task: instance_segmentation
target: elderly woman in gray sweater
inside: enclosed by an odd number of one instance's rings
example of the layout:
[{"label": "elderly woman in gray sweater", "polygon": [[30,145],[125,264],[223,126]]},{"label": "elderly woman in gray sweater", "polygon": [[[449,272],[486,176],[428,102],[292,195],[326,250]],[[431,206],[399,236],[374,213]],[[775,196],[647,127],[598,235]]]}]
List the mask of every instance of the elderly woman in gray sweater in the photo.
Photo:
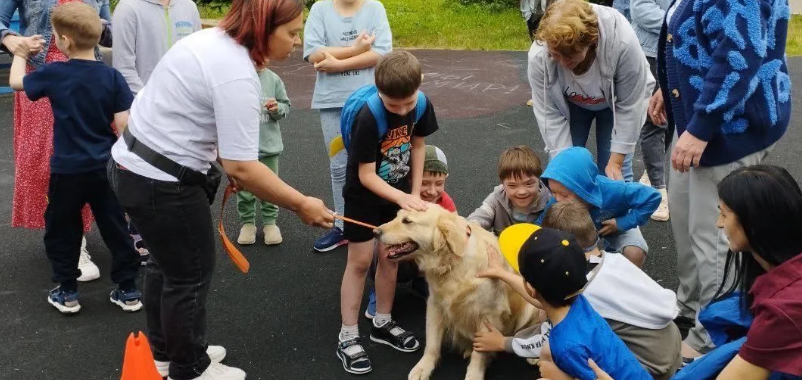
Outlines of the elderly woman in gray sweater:
[{"label": "elderly woman in gray sweater", "polygon": [[[661,192],[662,200],[660,205],[651,218],[657,221],[667,221],[669,217],[668,197],[666,192],[665,155],[668,149],[673,133],[673,126],[668,126],[666,120],[653,120],[648,117],[641,131],[641,147],[646,171],[639,182],[649,185]],[[656,61],[658,40],[665,14],[672,2],[671,0],[630,0],[630,13],[632,25],[639,40],[643,51],[647,58],[652,75],[656,78],[657,65]],[[656,84],[655,91],[659,89]]]}]

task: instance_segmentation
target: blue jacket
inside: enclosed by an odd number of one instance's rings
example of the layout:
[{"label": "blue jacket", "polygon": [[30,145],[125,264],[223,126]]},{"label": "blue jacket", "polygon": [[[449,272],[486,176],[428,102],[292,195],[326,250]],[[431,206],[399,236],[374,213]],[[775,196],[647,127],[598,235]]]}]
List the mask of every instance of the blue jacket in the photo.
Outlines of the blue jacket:
[{"label": "blue jacket", "polygon": [[686,131],[708,143],[699,164],[706,167],[725,165],[765,149],[780,139],[788,127],[791,108],[791,84],[785,56],[785,49],[789,16],[788,0],[685,0],[680,3],[668,24],[663,26],[658,49],[658,75],[670,124],[674,123],[678,136]]},{"label": "blue jacket", "polygon": [[666,12],[672,3],[672,0],[631,0],[629,9],[632,25],[639,40],[644,53],[647,57],[656,58],[657,54],[658,40],[665,16]]},{"label": "blue jacket", "polygon": [[[58,4],[58,0],[1,0],[0,5],[0,41],[8,34],[18,34],[9,28],[10,21],[15,11],[19,10],[20,24],[19,34],[23,36],[41,35],[44,39],[44,44],[41,52],[29,58],[29,63],[37,68],[44,64],[45,59],[52,37],[52,30],[50,22],[50,12]],[[84,0],[82,1],[96,9],[101,19],[110,22],[111,16],[109,0]],[[96,49],[96,58],[101,59],[99,49]],[[0,44],[0,50],[8,52],[4,45]]]},{"label": "blue jacket", "polygon": [[[583,200],[590,205],[589,210],[597,229],[601,228],[603,221],[615,218],[619,231],[626,231],[644,224],[648,221],[661,202],[661,196],[657,190],[637,183],[612,180],[598,174],[598,169],[590,152],[582,147],[573,147],[565,150],[552,159],[541,177],[544,181],[549,180],[554,180],[559,182]],[[545,214],[556,200],[553,196],[547,205]],[[543,216],[536,222],[541,225]]]}]

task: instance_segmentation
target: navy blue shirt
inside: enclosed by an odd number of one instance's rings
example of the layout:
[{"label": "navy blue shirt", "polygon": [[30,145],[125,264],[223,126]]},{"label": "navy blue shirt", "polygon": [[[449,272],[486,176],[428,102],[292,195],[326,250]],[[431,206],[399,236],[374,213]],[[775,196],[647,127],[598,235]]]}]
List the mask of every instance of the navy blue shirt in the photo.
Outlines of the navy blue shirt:
[{"label": "navy blue shirt", "polygon": [[54,117],[54,152],[50,164],[52,173],[65,174],[84,173],[104,168],[109,159],[112,146],[116,141],[117,137],[111,126],[115,113],[128,111],[134,98],[124,78],[117,70],[99,61],[72,59],[65,62],[50,63],[26,75],[23,80],[23,87],[28,98],[33,101],[45,97],[49,98]]}]

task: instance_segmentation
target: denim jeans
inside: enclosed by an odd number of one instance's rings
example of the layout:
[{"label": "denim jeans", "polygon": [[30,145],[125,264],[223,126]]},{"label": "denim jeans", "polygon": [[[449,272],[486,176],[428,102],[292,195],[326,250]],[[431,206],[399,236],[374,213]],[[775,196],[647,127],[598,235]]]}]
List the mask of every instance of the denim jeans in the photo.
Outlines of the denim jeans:
[{"label": "denim jeans", "polygon": [[[673,131],[666,125],[655,125],[647,114],[647,119],[641,131],[641,146],[645,169],[649,178],[652,187],[658,189],[662,189],[666,188],[666,176],[665,172],[666,154],[671,143],[671,138]],[[657,77],[657,64],[655,58],[647,57],[650,67],[653,76]],[[654,93],[660,89],[656,86]]]},{"label": "denim jeans", "polygon": [[[343,215],[345,211],[345,202],[342,194],[346,178],[346,169],[348,157],[346,150],[343,149],[334,156],[330,158],[330,168],[332,192],[334,205],[334,211],[340,215]],[[341,135],[340,120],[341,108],[331,108],[329,109],[321,109],[320,112],[321,125],[324,138],[325,147],[325,151],[329,152],[329,146],[332,140]],[[344,224],[341,220],[337,220],[334,224],[342,229]]]},{"label": "denim jeans", "polygon": [[122,289],[129,290],[137,288],[135,282],[140,265],[138,253],[134,250],[131,238],[127,232],[125,218],[121,207],[110,186],[105,169],[77,174],[65,174],[51,173],[48,190],[48,203],[45,213],[45,229],[44,240],[46,253],[51,263],[53,272],[53,281],[59,283],[67,290],[77,290],[77,279],[81,274],[78,268],[83,232],[82,210],[85,204],[90,205],[103,240],[112,255],[111,280]]},{"label": "denim jeans", "polygon": [[[612,109],[608,108],[598,111],[590,111],[567,101],[570,113],[570,129],[573,145],[585,147],[589,136],[592,123],[595,118],[596,124],[597,164],[600,174],[604,175],[606,167],[610,157],[611,141],[614,124],[614,118]],[[622,167],[622,172],[625,181],[632,182],[634,178],[632,166],[632,158],[633,154],[627,154]]]},{"label": "denim jeans", "polygon": [[216,258],[215,235],[210,207],[206,193],[202,187],[149,179],[119,167],[112,159],[109,166],[110,180],[121,204],[147,243],[150,254],[145,278],[144,301],[150,341],[155,360],[170,362],[169,377],[178,380],[193,379],[203,373],[211,362],[206,352],[206,305]]}]

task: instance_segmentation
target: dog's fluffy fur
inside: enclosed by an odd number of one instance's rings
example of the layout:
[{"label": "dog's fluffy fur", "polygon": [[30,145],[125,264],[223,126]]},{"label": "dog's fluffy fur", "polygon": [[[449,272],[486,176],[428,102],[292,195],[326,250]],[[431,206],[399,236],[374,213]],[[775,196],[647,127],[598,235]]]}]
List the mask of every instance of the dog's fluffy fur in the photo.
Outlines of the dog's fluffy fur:
[{"label": "dog's fluffy fur", "polygon": [[[500,281],[476,277],[476,273],[488,267],[487,245],[499,249],[496,237],[491,233],[455,214],[447,211],[436,205],[430,205],[426,212],[409,212],[401,210],[394,220],[379,227],[376,231],[380,242],[387,247],[389,257],[396,260],[414,259],[428,282],[430,293],[427,304],[426,325],[426,344],[423,356],[409,374],[409,380],[428,380],[440,356],[441,344],[445,338],[470,361],[465,380],[477,380],[484,379],[485,370],[490,360],[490,355],[472,351],[472,339],[477,331],[487,331],[483,321],[488,321],[506,336],[539,322],[539,312],[507,285]],[[504,262],[504,268],[512,271],[508,264]]]}]

